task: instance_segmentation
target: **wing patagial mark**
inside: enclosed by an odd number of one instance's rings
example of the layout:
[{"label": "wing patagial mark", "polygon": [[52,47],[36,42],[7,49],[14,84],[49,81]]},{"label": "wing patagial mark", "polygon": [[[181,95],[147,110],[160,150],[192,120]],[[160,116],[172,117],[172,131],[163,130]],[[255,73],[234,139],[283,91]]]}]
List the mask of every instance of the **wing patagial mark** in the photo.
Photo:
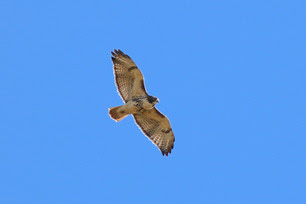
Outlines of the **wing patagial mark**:
[{"label": "wing patagial mark", "polygon": [[131,71],[135,69],[138,69],[138,67],[134,66],[131,67],[127,70]]},{"label": "wing patagial mark", "polygon": [[161,129],[162,132],[167,134],[168,133],[172,131],[172,129],[168,129],[168,130]]}]

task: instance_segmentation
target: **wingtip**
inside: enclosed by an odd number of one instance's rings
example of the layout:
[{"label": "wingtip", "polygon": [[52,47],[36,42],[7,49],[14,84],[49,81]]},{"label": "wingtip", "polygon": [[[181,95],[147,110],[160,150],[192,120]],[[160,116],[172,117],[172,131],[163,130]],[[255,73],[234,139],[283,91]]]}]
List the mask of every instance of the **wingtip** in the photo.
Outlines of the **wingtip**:
[{"label": "wingtip", "polygon": [[120,49],[116,50],[115,48],[114,51],[117,55],[118,54],[120,53]]},{"label": "wingtip", "polygon": [[113,55],[124,54],[120,49],[115,49],[112,51],[111,52]]},{"label": "wingtip", "polygon": [[164,151],[160,149],[161,152],[163,156],[167,156],[168,158],[169,153],[170,155],[174,147],[174,143],[171,147]]},{"label": "wingtip", "polygon": [[168,152],[162,152],[164,151],[160,152],[163,154],[161,155],[168,157],[168,154],[172,153],[170,152],[172,151]]}]

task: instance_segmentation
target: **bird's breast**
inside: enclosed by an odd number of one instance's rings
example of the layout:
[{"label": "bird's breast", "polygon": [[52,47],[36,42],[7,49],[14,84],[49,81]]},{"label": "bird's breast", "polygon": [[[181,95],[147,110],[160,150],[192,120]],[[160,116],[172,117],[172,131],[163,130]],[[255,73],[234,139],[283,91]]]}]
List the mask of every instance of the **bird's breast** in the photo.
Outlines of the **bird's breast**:
[{"label": "bird's breast", "polygon": [[133,107],[135,112],[141,111],[143,109],[151,109],[154,105],[155,104],[151,104],[147,99],[148,98],[142,97],[140,98],[135,98],[131,101],[129,102],[130,104],[129,103],[130,108],[131,106]]}]

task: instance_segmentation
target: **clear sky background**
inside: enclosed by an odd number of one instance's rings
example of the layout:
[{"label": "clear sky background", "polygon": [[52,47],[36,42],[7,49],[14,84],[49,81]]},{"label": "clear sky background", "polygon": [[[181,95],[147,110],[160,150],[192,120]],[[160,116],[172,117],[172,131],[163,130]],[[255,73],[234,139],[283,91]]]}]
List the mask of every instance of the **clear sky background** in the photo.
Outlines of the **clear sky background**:
[{"label": "clear sky background", "polygon": [[[235,203],[306,203],[306,27],[306,1],[57,1],[1,1],[0,22],[0,125],[0,195],[1,203],[51,203]],[[159,151],[140,131],[130,116],[118,123],[109,118],[107,108],[123,104],[115,88],[110,51],[120,49],[132,57],[143,72],[148,93],[161,99],[157,108],[169,118],[176,137],[174,149],[169,157],[163,157]]]}]

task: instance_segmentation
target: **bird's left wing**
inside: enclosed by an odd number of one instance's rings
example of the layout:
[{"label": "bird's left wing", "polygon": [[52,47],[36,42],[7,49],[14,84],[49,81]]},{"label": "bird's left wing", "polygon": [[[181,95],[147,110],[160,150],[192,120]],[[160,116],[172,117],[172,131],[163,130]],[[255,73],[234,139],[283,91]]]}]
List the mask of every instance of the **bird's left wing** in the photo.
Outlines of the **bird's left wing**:
[{"label": "bird's left wing", "polygon": [[147,95],[144,84],[144,79],[142,74],[132,59],[127,55],[120,50],[114,50],[114,52],[111,52],[113,56],[112,58],[115,78],[116,85],[119,93],[124,102],[126,102],[134,97],[139,96],[143,96]]},{"label": "bird's left wing", "polygon": [[147,110],[143,109],[141,112],[135,113],[133,115],[135,121],[144,134],[159,148],[163,155],[169,156],[167,155],[170,153],[174,146],[175,137],[173,132],[169,121],[167,117],[161,113],[154,107],[153,109]]}]

